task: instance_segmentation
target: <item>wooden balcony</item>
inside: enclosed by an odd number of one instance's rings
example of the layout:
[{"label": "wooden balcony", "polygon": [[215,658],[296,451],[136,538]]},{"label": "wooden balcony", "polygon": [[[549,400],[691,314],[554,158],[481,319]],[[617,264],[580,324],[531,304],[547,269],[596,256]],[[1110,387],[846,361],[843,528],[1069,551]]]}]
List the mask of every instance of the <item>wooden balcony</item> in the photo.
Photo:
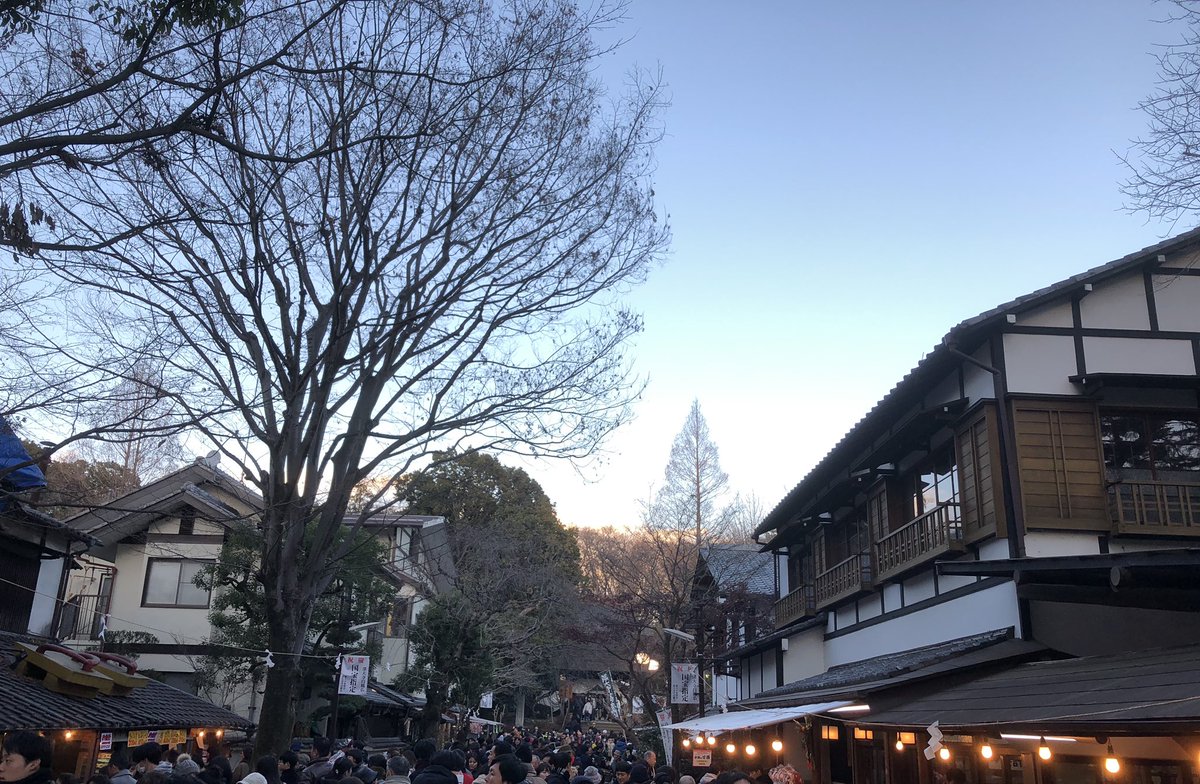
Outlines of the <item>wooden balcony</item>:
[{"label": "wooden balcony", "polygon": [[1109,504],[1115,533],[1139,535],[1200,536],[1200,482],[1192,483],[1150,481],[1124,481],[1110,485],[1108,489]]},{"label": "wooden balcony", "polygon": [[958,503],[945,503],[934,508],[875,543],[876,559],[879,579],[886,579],[949,552],[962,550],[964,546],[961,520]]},{"label": "wooden balcony", "polygon": [[815,597],[816,609],[822,609],[872,586],[872,568],[870,554],[856,554],[818,575],[815,581]]},{"label": "wooden balcony", "polygon": [[810,585],[797,588],[776,602],[774,608],[775,628],[780,629],[802,618],[810,617],[816,614],[814,587]]}]

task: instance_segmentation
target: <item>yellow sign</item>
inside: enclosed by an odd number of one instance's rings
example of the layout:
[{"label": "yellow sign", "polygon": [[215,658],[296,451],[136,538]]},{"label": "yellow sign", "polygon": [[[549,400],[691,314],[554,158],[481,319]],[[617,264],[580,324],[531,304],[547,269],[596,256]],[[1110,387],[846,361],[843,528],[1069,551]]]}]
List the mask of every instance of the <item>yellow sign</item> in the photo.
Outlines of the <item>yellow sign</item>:
[{"label": "yellow sign", "polygon": [[167,729],[165,730],[131,730],[128,734],[128,746],[132,748],[148,742],[156,742],[164,746],[172,746],[185,743],[187,739],[187,731],[183,729]]}]

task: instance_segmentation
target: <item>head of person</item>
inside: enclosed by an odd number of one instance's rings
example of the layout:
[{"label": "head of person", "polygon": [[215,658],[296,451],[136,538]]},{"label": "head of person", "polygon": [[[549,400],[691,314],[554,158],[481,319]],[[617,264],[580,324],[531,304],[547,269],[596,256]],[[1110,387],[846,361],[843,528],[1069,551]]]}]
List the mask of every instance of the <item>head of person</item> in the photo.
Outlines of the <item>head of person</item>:
[{"label": "head of person", "polygon": [[296,751],[288,750],[280,754],[278,760],[278,769],[282,772],[294,769],[299,765],[299,757]]},{"label": "head of person", "polygon": [[6,736],[3,745],[3,755],[0,759],[0,781],[13,782],[29,777],[39,770],[50,771],[52,757],[50,741],[43,736],[30,732],[15,732]]},{"label": "head of person", "polygon": [[730,770],[722,773],[714,780],[714,784],[753,784],[753,781],[749,774],[739,770]]},{"label": "head of person", "polygon": [[110,760],[109,768],[112,773],[110,775],[129,769],[131,764],[128,752],[124,749],[114,752]]},{"label": "head of person", "polygon": [[416,742],[413,747],[412,751],[417,761],[425,760],[430,762],[437,748],[435,741],[429,738],[425,738]]},{"label": "head of person", "polygon": [[675,784],[677,775],[674,769],[667,765],[662,765],[657,768],[655,774],[655,780],[656,784]]},{"label": "head of person", "polygon": [[332,742],[330,738],[321,736],[314,739],[313,744],[314,754],[318,757],[327,757],[330,755],[332,747]]},{"label": "head of person", "polygon": [[387,757],[383,754],[370,754],[367,759],[368,766],[377,772],[386,772]]},{"label": "head of person", "polygon": [[655,770],[657,763],[657,756],[655,751],[651,750],[648,750],[643,753],[642,758],[648,769],[652,771]]},{"label": "head of person", "polygon": [[396,776],[405,777],[409,775],[411,769],[411,765],[406,757],[402,755],[396,755],[387,760],[387,771],[389,776]]},{"label": "head of person", "polygon": [[345,749],[345,756],[351,759],[356,768],[362,765],[364,761],[364,752],[359,748],[351,746]]},{"label": "head of person", "polygon": [[255,764],[255,771],[261,774],[269,782],[274,780],[278,777],[279,765],[278,758],[274,755],[265,755],[258,758]]},{"label": "head of person", "polygon": [[630,784],[646,784],[652,780],[648,766],[640,762],[633,765],[630,770],[629,780]]},{"label": "head of person", "polygon": [[612,767],[616,784],[628,784],[630,778],[632,766],[627,762],[622,760],[615,763]]},{"label": "head of person", "polygon": [[452,772],[461,771],[463,766],[462,760],[456,752],[449,750],[437,752],[430,758],[430,765],[443,767]]},{"label": "head of person", "polygon": [[686,774],[679,777],[678,784],[696,784],[696,779],[692,776]]},{"label": "head of person", "polygon": [[496,758],[491,765],[487,778],[487,784],[520,784],[526,779],[526,767],[513,754],[505,754]]},{"label": "head of person", "polygon": [[559,771],[567,769],[571,765],[572,759],[572,755],[569,750],[559,749],[551,754],[551,764],[554,769]]},{"label": "head of person", "polygon": [[199,773],[200,769],[200,765],[188,755],[180,755],[175,764],[175,773],[181,776],[189,776]]},{"label": "head of person", "polygon": [[354,767],[353,763],[348,756],[344,756],[337,759],[333,766],[333,773],[339,780],[348,776]]}]

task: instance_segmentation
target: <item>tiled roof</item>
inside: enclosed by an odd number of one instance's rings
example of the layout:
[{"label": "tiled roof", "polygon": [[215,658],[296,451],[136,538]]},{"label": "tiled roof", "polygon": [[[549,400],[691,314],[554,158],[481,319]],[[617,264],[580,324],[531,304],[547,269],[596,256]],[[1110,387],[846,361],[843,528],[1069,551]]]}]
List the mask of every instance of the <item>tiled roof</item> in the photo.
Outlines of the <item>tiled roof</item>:
[{"label": "tiled roof", "polygon": [[708,567],[709,571],[718,587],[737,586],[744,585],[749,594],[774,595],[775,590],[773,560],[774,556],[770,553],[760,552],[759,546],[754,544],[736,544],[734,545],[716,545],[701,549],[701,555]]},{"label": "tiled roof", "polygon": [[253,724],[244,718],[197,697],[154,680],[123,697],[103,695],[88,699],[71,697],[51,691],[39,679],[18,675],[13,668],[19,658],[13,643],[29,639],[9,633],[0,633],[0,712],[0,731],[52,729],[83,729],[108,730],[187,728],[203,727],[218,728],[248,728]]},{"label": "tiled roof", "polygon": [[1012,629],[1005,628],[890,654],[870,658],[833,667],[821,674],[757,694],[755,700],[836,689],[843,689],[895,678],[900,675],[958,658],[968,653],[993,646],[1012,639]]},{"label": "tiled roof", "polygon": [[1006,724],[1090,735],[1107,728],[1128,728],[1128,722],[1178,723],[1192,729],[1200,718],[1200,645],[1175,648],[1146,650],[1055,661],[1026,663],[940,690],[931,691],[869,715],[868,721],[922,726],[937,719],[943,727]]},{"label": "tiled roof", "polygon": [[931,382],[942,372],[948,371],[958,360],[951,349],[968,347],[964,344],[1010,313],[1052,301],[1087,283],[1096,283],[1135,268],[1168,251],[1180,250],[1200,239],[1200,227],[1019,297],[961,322],[950,330],[935,347],[874,406],[843,437],[791,491],[769,512],[755,531],[755,535],[779,528],[793,515],[795,505],[804,503],[828,482],[837,477],[843,462],[852,458],[855,449],[860,448],[874,436],[873,425],[885,425],[908,404],[912,393],[924,382]]}]

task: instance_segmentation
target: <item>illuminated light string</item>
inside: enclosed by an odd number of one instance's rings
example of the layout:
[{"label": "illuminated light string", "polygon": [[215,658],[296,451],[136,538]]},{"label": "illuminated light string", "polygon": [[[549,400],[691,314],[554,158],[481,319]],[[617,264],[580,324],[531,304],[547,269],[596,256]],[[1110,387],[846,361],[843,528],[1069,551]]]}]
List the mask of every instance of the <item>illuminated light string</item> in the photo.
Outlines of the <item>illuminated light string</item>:
[{"label": "illuminated light string", "polygon": [[[224,643],[215,643],[150,626],[109,614],[101,614],[96,610],[77,608],[81,611],[94,615],[101,615],[101,621],[105,632],[117,631],[109,628],[109,620],[119,621],[145,631],[158,632],[173,639],[178,643],[189,643],[248,653],[269,660],[270,666],[274,666],[273,656],[287,656],[328,661],[333,660],[340,662],[341,654],[336,656],[316,654],[292,653],[243,647]],[[69,606],[68,602],[50,594],[33,589],[16,582],[0,577],[0,583],[10,585],[54,601],[61,606]]]}]

